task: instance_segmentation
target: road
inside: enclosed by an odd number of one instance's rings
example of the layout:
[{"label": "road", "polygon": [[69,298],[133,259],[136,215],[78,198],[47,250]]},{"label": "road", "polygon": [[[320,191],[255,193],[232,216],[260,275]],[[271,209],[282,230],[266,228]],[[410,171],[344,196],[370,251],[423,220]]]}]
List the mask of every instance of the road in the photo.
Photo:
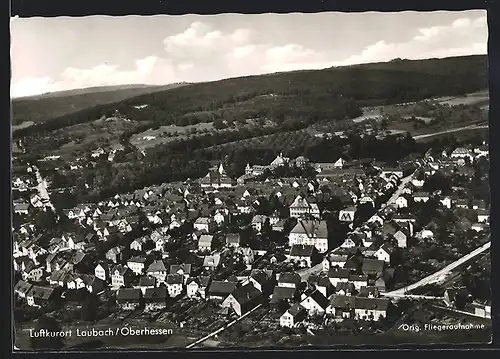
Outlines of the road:
[{"label": "road", "polygon": [[40,197],[49,208],[55,209],[50,201],[50,196],[48,190],[48,185],[46,179],[42,177],[40,173],[38,168],[34,166],[35,170],[35,174],[38,184],[36,187],[39,193]]},{"label": "road", "polygon": [[468,125],[470,126],[466,126],[452,129],[428,134],[417,135],[412,137],[416,140],[432,137],[441,135],[451,133],[457,132],[465,130],[469,130],[486,129],[490,127],[487,125],[483,125],[479,126],[475,125]]},{"label": "road", "polygon": [[392,204],[396,202],[397,198],[399,198],[403,192],[407,184],[413,180],[413,178],[417,172],[417,170],[411,174],[401,179],[401,182],[397,189],[392,195],[389,199],[380,209],[383,209]]},{"label": "road", "polygon": [[[388,206],[394,203],[397,199],[402,193],[405,187],[413,178],[417,171],[414,171],[413,173],[401,179],[401,182],[396,190],[386,203],[382,205],[380,209],[386,208]],[[317,274],[321,272],[323,267],[322,262],[312,267],[304,269],[297,272],[301,277],[302,281],[307,281],[310,275]],[[365,224],[362,223],[352,230],[360,227]]]},{"label": "road", "polygon": [[393,296],[402,295],[415,289],[435,282],[439,280],[443,276],[454,269],[459,266],[478,255],[489,249],[492,241],[488,241],[488,242],[468,254],[464,256],[440,270],[410,285],[384,294],[386,296]]},{"label": "road", "polygon": [[262,306],[262,304],[259,304],[251,310],[242,316],[225,325],[217,330],[211,333],[206,336],[199,339],[192,343],[185,347],[188,349],[196,347],[198,345],[203,342],[220,333],[227,329],[241,320]]}]

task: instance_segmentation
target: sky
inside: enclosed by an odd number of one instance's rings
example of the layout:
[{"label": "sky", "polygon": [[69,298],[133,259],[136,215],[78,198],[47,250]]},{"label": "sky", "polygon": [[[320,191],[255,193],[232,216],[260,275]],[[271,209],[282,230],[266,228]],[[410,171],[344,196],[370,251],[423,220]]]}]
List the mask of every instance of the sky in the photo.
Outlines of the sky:
[{"label": "sky", "polygon": [[487,53],[488,28],[485,10],[458,12],[341,13],[333,12],[310,14],[293,13],[287,14],[241,14],[162,16],[130,16],[118,17],[104,16],[43,18],[39,17],[11,19],[11,58],[12,70],[11,97],[19,97],[89,87],[134,84],[147,84],[162,85],[179,82],[199,82],[219,80],[225,78],[297,70],[316,69],[372,62],[389,61],[395,58],[414,59],[434,58]]}]

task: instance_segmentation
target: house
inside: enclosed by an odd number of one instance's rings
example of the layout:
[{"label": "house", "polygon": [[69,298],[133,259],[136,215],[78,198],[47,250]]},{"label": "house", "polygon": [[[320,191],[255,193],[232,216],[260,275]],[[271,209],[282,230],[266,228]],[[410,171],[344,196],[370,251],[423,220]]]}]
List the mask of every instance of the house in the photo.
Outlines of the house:
[{"label": "house", "polygon": [[299,219],[297,223],[292,230],[289,235],[289,244],[291,247],[295,245],[314,245],[319,253],[325,253],[328,249],[328,230],[326,221],[307,220],[303,220]]},{"label": "house", "polygon": [[469,296],[469,292],[468,294],[466,287],[450,287],[445,290],[444,295],[444,301],[447,306],[456,306],[457,304],[457,299],[461,300],[465,303]]},{"label": "house", "polygon": [[383,273],[385,266],[386,261],[376,259],[368,258],[363,258],[361,270],[363,274],[370,276],[374,276],[377,277],[381,274]]},{"label": "house", "polygon": [[187,296],[191,298],[198,296],[204,299],[206,298],[207,290],[211,282],[211,277],[207,276],[202,276],[198,277],[192,277],[187,280],[186,285],[187,292]]},{"label": "house", "polygon": [[145,268],[147,264],[147,258],[144,256],[133,256],[127,261],[127,265],[135,274],[139,275],[144,274],[146,268]]},{"label": "house", "polygon": [[184,286],[183,287],[184,281],[184,276],[181,274],[168,274],[166,278],[166,283],[169,295],[171,298],[175,298],[182,294]]},{"label": "house", "polygon": [[116,265],[111,271],[111,283],[113,287],[125,287],[129,285],[132,279],[132,272],[128,267],[121,265]]},{"label": "house", "polygon": [[95,268],[94,271],[95,276],[105,282],[108,282],[110,279],[109,267],[107,263],[98,263]]},{"label": "house", "polygon": [[26,294],[27,294],[33,285],[32,284],[28,282],[23,280],[19,280],[14,287],[14,294],[21,298],[26,298]]},{"label": "house", "polygon": [[252,220],[251,224],[253,229],[259,233],[263,230],[264,226],[268,220],[268,219],[266,216],[262,215],[255,215],[252,219]]},{"label": "house", "polygon": [[242,255],[244,263],[248,266],[251,266],[255,259],[254,251],[249,247],[238,247],[236,251],[238,253]]},{"label": "house", "polygon": [[333,317],[340,319],[346,319],[355,317],[355,307],[356,297],[352,296],[340,295],[333,295],[329,298],[330,302],[326,310],[326,314]]},{"label": "house", "polygon": [[211,233],[215,230],[216,226],[216,224],[211,218],[205,217],[200,217],[195,220],[193,227],[196,230],[202,231],[206,233]]},{"label": "house", "polygon": [[301,218],[305,216],[310,216],[320,218],[320,213],[318,205],[314,203],[309,203],[306,198],[305,198],[300,195],[298,195],[289,207],[290,217]]},{"label": "house", "polygon": [[300,303],[308,312],[309,315],[323,315],[328,307],[329,303],[328,299],[318,290],[315,290]]},{"label": "house", "polygon": [[233,282],[225,281],[211,281],[210,286],[209,284],[207,295],[208,299],[223,300],[233,292],[237,288],[237,283]]},{"label": "house", "polygon": [[366,320],[377,321],[383,318],[386,318],[389,307],[392,304],[388,298],[375,298],[355,297],[355,317],[359,320]]},{"label": "house", "polygon": [[299,286],[301,282],[301,278],[299,274],[294,272],[291,273],[287,272],[282,272],[284,273],[280,273],[277,279],[277,285],[280,287],[291,288],[295,288],[296,290]]},{"label": "house", "polygon": [[201,251],[210,251],[214,248],[212,247],[213,241],[213,237],[212,235],[202,234],[199,239],[198,242],[198,250]]},{"label": "house", "polygon": [[116,302],[120,309],[125,310],[134,310],[142,306],[143,297],[142,299],[142,293],[140,289],[132,288],[122,288],[117,291],[116,296]]},{"label": "house", "polygon": [[480,223],[489,223],[490,219],[490,213],[488,210],[482,209],[478,209],[477,212],[477,221]]},{"label": "house", "polygon": [[296,303],[282,314],[280,318],[280,327],[287,327],[292,328],[298,323],[302,322],[307,316],[307,310],[302,306],[298,303]]},{"label": "house", "polygon": [[393,254],[394,254],[394,248],[390,245],[386,243],[385,243],[376,251],[374,255],[378,259],[383,261],[387,263],[391,263],[391,259]]},{"label": "house", "polygon": [[375,286],[367,286],[361,288],[358,294],[358,297],[377,298],[380,296],[380,292],[378,288]]},{"label": "house", "polygon": [[218,268],[220,264],[221,259],[221,255],[217,253],[216,254],[210,255],[204,257],[203,266],[205,269],[209,270]]},{"label": "house", "polygon": [[192,265],[190,264],[176,264],[170,266],[170,274],[178,274],[182,275],[184,279],[184,284],[190,276],[191,274],[192,269]]},{"label": "house", "polygon": [[122,248],[118,246],[115,246],[107,251],[105,256],[107,260],[108,260],[116,264],[117,263],[122,260],[123,255],[122,252]]},{"label": "house", "polygon": [[408,208],[409,206],[411,196],[410,198],[410,196],[406,194],[407,195],[402,195],[397,198],[395,202],[397,208]]},{"label": "house", "polygon": [[98,278],[94,275],[88,274],[84,274],[82,277],[85,287],[89,293],[98,293],[102,291],[105,287],[105,282],[99,278]]},{"label": "house", "polygon": [[61,290],[56,290],[56,288],[52,287],[33,285],[26,293],[26,298],[28,306],[34,306],[39,307],[47,305],[47,303],[60,299]]},{"label": "house", "polygon": [[471,229],[477,232],[485,232],[489,229],[489,225],[484,223],[475,223],[471,225]]},{"label": "house", "polygon": [[167,292],[167,288],[160,286],[162,287],[150,288],[146,289],[143,296],[144,300],[145,307],[145,311],[151,311],[160,310],[166,308],[166,303],[168,295]]},{"label": "house", "polygon": [[145,276],[143,276],[139,278],[139,282],[137,286],[134,286],[134,288],[139,288],[144,296],[146,290],[149,288],[155,288],[156,286],[156,279],[153,277]]},{"label": "house", "polygon": [[232,291],[223,302],[221,307],[225,307],[233,309],[238,316],[242,316],[259,304],[262,298],[262,293],[257,289],[250,283],[247,284]]},{"label": "house", "polygon": [[273,291],[270,302],[270,305],[273,310],[279,310],[284,307],[287,309],[296,302],[299,298],[299,291],[295,288],[276,286]]},{"label": "house", "polygon": [[452,198],[450,196],[446,196],[440,199],[440,203],[445,207],[449,209],[453,208],[452,207]]},{"label": "house", "polygon": [[362,275],[350,273],[348,279],[348,283],[352,283],[357,291],[358,291],[363,287],[367,286],[368,284],[368,276],[366,275]]},{"label": "house", "polygon": [[356,209],[356,208],[351,206],[351,207],[346,208],[341,210],[339,213],[339,220],[343,222],[353,222],[355,217]]},{"label": "house", "polygon": [[331,283],[335,288],[339,282],[348,282],[349,274],[350,273],[348,269],[344,269],[330,268],[329,272],[328,273],[328,277]]},{"label": "house", "polygon": [[78,235],[75,237],[70,237],[68,240],[68,248],[72,250],[84,250],[88,245],[88,244],[84,236],[82,235]]},{"label": "house", "polygon": [[376,223],[380,227],[384,225],[384,218],[381,213],[376,213],[370,217],[367,222],[368,224],[372,224]]},{"label": "house", "polygon": [[319,254],[315,246],[311,245],[293,245],[290,250],[289,260],[297,264],[302,267],[311,267],[319,262]]},{"label": "house", "polygon": [[226,236],[226,245],[234,247],[239,247],[240,245],[240,234],[238,233],[228,233]]},{"label": "house", "polygon": [[336,267],[343,268],[348,259],[348,255],[332,253],[324,257],[323,264],[323,271],[328,272],[329,268]]},{"label": "house", "polygon": [[134,251],[140,252],[155,248],[155,244],[154,243],[150,238],[145,237],[141,237],[133,240],[130,245],[130,249]]},{"label": "house", "polygon": [[335,288],[335,295],[344,295],[349,296],[358,294],[355,286],[354,283],[348,282],[338,282]]},{"label": "house", "polygon": [[459,159],[467,159],[471,162],[473,161],[474,157],[474,156],[473,152],[469,149],[465,148],[459,148],[461,147],[457,148],[452,152],[450,156],[451,158],[456,160]]},{"label": "house", "polygon": [[21,215],[28,215],[30,206],[29,203],[25,203],[23,202],[21,203],[15,203],[14,206],[14,213]]},{"label": "house", "polygon": [[252,284],[257,290],[266,295],[271,294],[274,283],[274,274],[261,270],[252,270],[251,274],[248,279],[248,282]]},{"label": "house", "polygon": [[160,285],[161,283],[165,283],[168,271],[163,260],[154,260],[148,267],[146,271],[147,275],[155,278],[157,282],[157,285]]},{"label": "house", "polygon": [[415,203],[424,202],[424,203],[430,200],[430,196],[428,192],[415,192],[413,196],[413,200]]},{"label": "house", "polygon": [[402,248],[406,248],[408,245],[408,240],[410,236],[410,235],[409,231],[405,228],[401,228],[403,229],[399,229],[393,236],[397,243],[397,247]]}]

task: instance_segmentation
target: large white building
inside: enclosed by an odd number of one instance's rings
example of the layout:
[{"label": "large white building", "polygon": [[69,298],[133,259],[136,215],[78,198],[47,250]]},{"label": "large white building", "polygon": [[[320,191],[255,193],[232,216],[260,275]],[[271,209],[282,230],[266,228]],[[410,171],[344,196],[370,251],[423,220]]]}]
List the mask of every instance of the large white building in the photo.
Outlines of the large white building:
[{"label": "large white building", "polygon": [[309,203],[306,199],[299,195],[298,195],[290,206],[289,208],[291,217],[302,218],[306,216],[310,216],[320,218],[320,211],[317,204],[313,203]]},{"label": "large white building", "polygon": [[328,232],[327,225],[326,221],[303,220],[299,220],[295,227],[292,230],[289,235],[289,243],[290,247],[294,245],[311,245],[315,246],[319,253],[325,253],[328,249]]}]

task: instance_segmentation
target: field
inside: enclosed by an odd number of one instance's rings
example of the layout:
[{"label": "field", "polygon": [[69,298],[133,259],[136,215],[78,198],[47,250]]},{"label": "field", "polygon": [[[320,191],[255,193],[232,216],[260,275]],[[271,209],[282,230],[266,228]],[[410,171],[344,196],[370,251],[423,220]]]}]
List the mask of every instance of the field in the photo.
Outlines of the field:
[{"label": "field", "polygon": [[123,131],[135,128],[136,123],[117,118],[110,118],[106,119],[99,119],[92,122],[72,126],[63,130],[59,130],[54,133],[55,137],[68,139],[55,150],[51,154],[66,157],[72,157],[78,155],[83,155],[94,149],[100,147],[107,148],[115,144],[118,144],[119,136]]},{"label": "field", "polygon": [[[194,125],[180,126],[175,125],[161,126],[155,129],[152,128],[138,134],[132,136],[129,141],[132,145],[139,149],[144,149],[171,142],[177,140],[184,140],[198,135],[210,133],[236,131],[245,128],[250,128],[254,126],[265,127],[272,127],[275,125],[271,121],[259,122],[258,120],[248,119],[245,125],[238,123],[231,127],[220,129],[216,129],[214,126],[214,122],[202,122]],[[227,126],[227,121],[223,124]]]},{"label": "field", "polygon": [[489,91],[481,91],[473,93],[463,96],[449,97],[443,97],[432,99],[440,104],[452,106],[463,105],[476,105],[482,107],[489,104]]}]

